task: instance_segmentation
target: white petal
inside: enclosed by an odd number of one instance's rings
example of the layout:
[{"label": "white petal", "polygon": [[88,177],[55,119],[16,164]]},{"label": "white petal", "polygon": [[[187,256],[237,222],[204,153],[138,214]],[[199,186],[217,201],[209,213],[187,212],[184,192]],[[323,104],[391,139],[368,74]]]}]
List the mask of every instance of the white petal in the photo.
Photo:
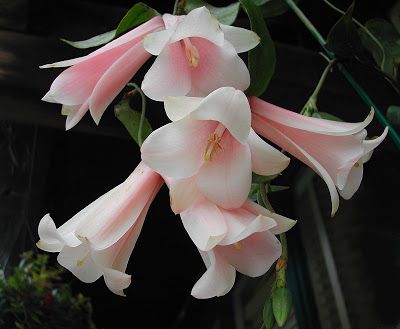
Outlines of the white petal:
[{"label": "white petal", "polygon": [[127,274],[113,269],[105,268],[104,271],[104,279],[107,286],[112,292],[116,294],[121,296],[125,296],[125,295],[123,291],[124,289],[128,288],[131,282],[131,276]]},{"label": "white petal", "polygon": [[165,30],[157,32],[152,33],[146,36],[143,41],[143,45],[144,49],[153,55],[159,55],[164,48],[169,42],[172,34],[174,33],[174,29],[167,29],[169,30]]},{"label": "white petal", "polygon": [[241,144],[246,142],[250,131],[251,119],[251,110],[247,98],[243,92],[230,87],[223,87],[216,90],[203,99],[198,106],[197,109],[192,112],[192,118],[199,120],[214,120],[222,123]]},{"label": "white petal", "polygon": [[176,121],[181,119],[185,117],[195,110],[199,105],[203,98],[199,97],[189,97],[181,96],[179,97],[167,96],[164,102],[164,106],[166,113],[168,117],[171,121]]},{"label": "white petal", "polygon": [[222,30],[224,34],[224,38],[233,45],[237,53],[245,52],[256,47],[260,42],[260,37],[253,31],[242,28],[231,26],[220,24]]},{"label": "white petal", "polygon": [[161,174],[174,178],[183,178],[192,176],[196,174],[203,162],[205,149],[207,145],[208,137],[216,127],[206,122],[200,122],[185,118],[185,119],[170,123],[156,130],[147,137],[141,148],[142,160],[151,168]]},{"label": "white petal", "polygon": [[192,177],[180,179],[172,179],[169,185],[170,193],[169,191],[170,197],[170,202],[171,208],[175,214],[181,213],[194,204],[195,201],[200,199],[202,196],[199,191],[197,187],[196,181],[196,177],[192,175]]},{"label": "white petal", "polygon": [[64,241],[58,232],[55,224],[49,214],[46,214],[39,223],[38,230],[38,234],[40,239],[37,243],[37,246],[41,249],[45,251],[52,252],[57,252],[61,251],[64,245]]},{"label": "white petal", "polygon": [[189,235],[199,250],[206,251],[210,250],[222,240],[226,233],[227,229],[224,217],[218,207],[212,203],[207,201],[205,201],[193,206],[187,210],[181,213],[182,222]]},{"label": "white petal", "polygon": [[173,36],[172,35],[171,41],[178,41],[190,37],[200,37],[208,40],[212,42],[217,45],[222,46],[224,41],[224,35],[220,27],[218,20],[210,13],[208,9],[204,7],[200,7],[193,10],[187,15],[183,18],[182,22],[178,23],[178,25]]},{"label": "white petal", "polygon": [[251,129],[248,139],[248,143],[250,147],[251,155],[252,167],[252,171],[260,175],[274,175],[279,173],[285,169],[289,165],[290,159],[281,152],[268,144],[263,140]]},{"label": "white petal", "polygon": [[193,288],[191,292],[192,296],[199,299],[204,299],[218,296],[222,296],[229,292],[233,286],[235,281],[236,272],[234,267],[225,262],[223,258],[216,255],[211,251],[207,253],[209,260],[207,263],[211,264],[207,269],[207,270],[202,276],[196,283]]},{"label": "white petal", "polygon": [[382,141],[386,138],[388,131],[388,127],[386,127],[383,132],[379,137],[363,141],[364,153],[363,163],[367,162],[370,158],[372,155],[372,151],[378,146],[379,146]]},{"label": "white petal", "polygon": [[358,189],[360,187],[363,176],[363,165],[362,163],[358,163],[358,165],[352,167],[347,177],[346,183],[343,188],[344,189],[339,189],[339,193],[343,198],[347,200],[351,198]]}]

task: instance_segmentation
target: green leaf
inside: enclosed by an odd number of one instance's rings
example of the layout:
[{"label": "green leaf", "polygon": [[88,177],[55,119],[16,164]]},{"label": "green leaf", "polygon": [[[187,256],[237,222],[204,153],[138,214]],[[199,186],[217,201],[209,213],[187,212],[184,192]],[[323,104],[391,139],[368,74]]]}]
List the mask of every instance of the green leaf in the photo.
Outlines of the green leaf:
[{"label": "green leaf", "polygon": [[389,16],[392,23],[398,32],[400,33],[400,1],[397,1],[390,10],[389,12]]},{"label": "green leaf", "polygon": [[115,36],[117,37],[135,27],[143,23],[156,16],[160,15],[156,10],[141,2],[137,3],[128,11],[119,24],[116,30]]},{"label": "green leaf", "polygon": [[275,323],[275,319],[274,317],[271,298],[268,298],[264,305],[263,312],[263,319],[264,325],[266,329],[272,329]]},{"label": "green leaf", "polygon": [[110,41],[115,37],[115,34],[116,30],[111,30],[113,31],[106,32],[102,34],[93,37],[86,40],[78,41],[72,41],[65,39],[59,39],[62,41],[76,48],[83,49],[99,46],[109,42]]},{"label": "green leaf", "polygon": [[250,190],[248,198],[253,201],[257,201],[257,197],[259,190],[259,184],[257,183],[253,183],[251,186],[251,190]]},{"label": "green leaf", "polygon": [[60,40],[76,48],[85,49],[102,45],[107,43],[124,33],[133,28],[160,14],[157,11],[143,3],[139,2],[134,5],[126,14],[120,22],[117,29],[92,37],[86,40],[77,41],[73,41],[65,39]]},{"label": "green leaf", "polygon": [[282,191],[290,189],[289,188],[289,186],[273,185],[269,185],[268,189],[268,193],[278,192]]},{"label": "green leaf", "polygon": [[364,46],[372,55],[375,61],[382,71],[395,80],[397,80],[398,68],[400,61],[400,35],[396,30],[392,24],[385,20],[377,18],[369,20],[365,25],[369,32],[374,36],[376,40],[372,39],[363,29],[359,30],[360,35]]},{"label": "green leaf", "polygon": [[275,48],[262,14],[258,6],[255,5],[252,0],[239,0],[249,18],[252,30],[260,36],[260,44],[248,52],[248,64],[251,80],[250,86],[247,90],[246,93],[251,96],[259,96],[263,94],[267,88],[275,70],[276,60]]},{"label": "green leaf", "polygon": [[184,5],[184,9],[187,13],[191,11],[196,8],[204,6],[217,18],[220,23],[227,25],[233,24],[237,17],[240,7],[239,1],[224,7],[217,7],[213,6],[202,0],[186,0]]},{"label": "green leaf", "polygon": [[388,107],[386,115],[390,123],[395,126],[400,126],[400,106],[392,105]]},{"label": "green leaf", "polygon": [[[139,146],[139,140],[138,136],[141,116],[142,114],[132,109],[129,104],[129,99],[123,99],[119,104],[115,105],[114,110],[115,115],[121,122],[125,127],[131,136]],[[151,125],[145,117],[142,129],[143,140],[148,137],[148,136],[152,131]]]},{"label": "green leaf", "polygon": [[252,182],[255,183],[264,183],[269,182],[279,176],[278,174],[274,175],[266,176],[259,175],[254,173],[252,173]]},{"label": "green leaf", "polygon": [[276,321],[279,327],[283,327],[287,321],[291,310],[292,302],[290,292],[288,288],[284,287],[282,288],[275,288],[272,294],[272,303],[273,313]]},{"label": "green leaf", "polygon": [[[256,2],[263,3],[262,9],[263,15],[265,18],[269,18],[279,16],[283,14],[289,10],[290,8],[287,4],[285,0],[280,0],[260,1],[254,1],[252,2]],[[298,3],[299,1],[300,0],[296,0],[293,2]]]},{"label": "green leaf", "polygon": [[361,54],[363,49],[361,40],[359,34],[355,25],[352,18],[354,7],[354,1],[348,8],[345,13],[336,23],[329,32],[327,39],[326,48],[330,50],[340,57],[345,58],[350,58]]},{"label": "green leaf", "polygon": [[337,121],[342,122],[344,121],[340,118],[332,114],[325,112],[317,111],[319,112],[314,112],[312,115],[312,117],[323,119],[334,121]]}]

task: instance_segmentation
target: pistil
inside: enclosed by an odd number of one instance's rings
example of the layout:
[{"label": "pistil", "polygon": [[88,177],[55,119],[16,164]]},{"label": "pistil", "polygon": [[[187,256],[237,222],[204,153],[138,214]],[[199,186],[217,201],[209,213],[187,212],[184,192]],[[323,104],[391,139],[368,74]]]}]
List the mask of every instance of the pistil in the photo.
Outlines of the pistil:
[{"label": "pistil", "polygon": [[197,67],[199,63],[200,57],[198,49],[191,43],[190,38],[185,38],[183,40],[185,47],[185,52],[187,60],[189,65],[193,67]]}]

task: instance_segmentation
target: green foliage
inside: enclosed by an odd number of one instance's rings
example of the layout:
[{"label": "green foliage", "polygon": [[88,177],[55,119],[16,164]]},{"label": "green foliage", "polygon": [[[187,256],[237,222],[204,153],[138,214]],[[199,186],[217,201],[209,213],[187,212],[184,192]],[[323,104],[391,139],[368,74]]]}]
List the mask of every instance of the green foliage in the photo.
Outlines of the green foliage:
[{"label": "green foliage", "polygon": [[264,305],[263,312],[263,322],[266,329],[272,329],[275,323],[275,318],[273,312],[272,303],[272,299],[270,298],[268,298]]},{"label": "green foliage", "polygon": [[213,6],[202,0],[186,0],[184,4],[184,9],[187,13],[196,8],[204,6],[217,18],[220,23],[227,25],[233,24],[237,17],[240,7],[239,1],[224,7],[217,7]]},{"label": "green foliage", "polygon": [[3,272],[0,272],[0,328],[35,329],[96,329],[92,319],[92,308],[90,300],[81,294],[74,294],[68,284],[63,283],[62,276],[64,270],[61,268],[53,268],[48,266],[48,256],[31,252],[28,252],[22,255],[22,259],[19,265],[15,267],[12,273],[6,278]]},{"label": "green foliage", "polygon": [[253,0],[239,0],[242,6],[249,18],[252,30],[257,33],[260,38],[260,44],[256,47],[248,52],[248,64],[251,80],[250,87],[246,90],[247,95],[254,96],[259,96],[263,94],[267,88],[275,70],[276,60],[276,56],[274,44],[267,27],[263,15],[258,6],[253,3]]},{"label": "green foliage", "polygon": [[[253,2],[260,3],[262,6],[263,17],[268,18],[279,16],[287,12],[290,8],[287,4],[285,0],[268,0],[270,1],[262,0],[253,0]],[[300,0],[296,0],[293,2],[298,3],[299,1]]]},{"label": "green foliage", "polygon": [[345,13],[336,23],[332,28],[329,33],[327,39],[326,48],[333,52],[336,55],[343,58],[347,58],[359,55],[363,49],[360,37],[356,27],[353,20],[354,1],[348,8]]},{"label": "green foliage", "polygon": [[292,304],[291,294],[287,287],[280,288],[275,288],[272,294],[272,304],[273,314],[277,323],[279,327],[283,327],[288,320]]},{"label": "green foliage", "polygon": [[400,127],[400,106],[392,105],[388,107],[386,115],[389,121],[392,125]]},{"label": "green foliage", "polygon": [[340,118],[330,113],[318,111],[319,112],[314,112],[312,115],[312,117],[323,119],[334,121],[337,121],[342,122],[344,121]]},{"label": "green foliage", "polygon": [[116,37],[117,37],[139,25],[160,14],[155,10],[147,5],[143,3],[139,2],[134,5],[126,14],[122,19],[116,29],[93,37],[89,39],[80,41],[72,41],[64,39],[60,39],[64,42],[76,48],[84,49],[99,46],[105,44],[109,42]]}]

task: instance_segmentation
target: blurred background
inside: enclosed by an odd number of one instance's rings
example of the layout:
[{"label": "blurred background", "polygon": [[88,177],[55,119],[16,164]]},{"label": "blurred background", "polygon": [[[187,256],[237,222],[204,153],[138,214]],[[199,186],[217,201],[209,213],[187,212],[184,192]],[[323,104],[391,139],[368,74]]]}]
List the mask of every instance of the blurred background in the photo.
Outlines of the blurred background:
[{"label": "blurred background", "polygon": [[[18,263],[23,250],[36,250],[38,221],[49,212],[59,226],[93,200],[124,180],[140,161],[139,149],[109,108],[98,128],[88,115],[71,131],[64,132],[65,118],[60,115],[60,106],[40,101],[53,80],[62,70],[39,70],[39,65],[86,54],[90,50],[77,50],[63,43],[58,39],[80,40],[114,29],[133,2],[125,0],[70,1],[30,0],[0,0],[0,265],[7,277]],[[329,216],[330,201],[325,182],[294,159],[287,170],[275,181],[279,185],[289,185],[290,189],[272,195],[271,200],[277,212],[298,220],[297,226],[288,233],[289,257],[289,281],[294,307],[286,328],[317,329],[343,328],[348,329],[400,328],[399,298],[400,294],[400,224],[398,212],[400,173],[399,151],[388,136],[366,165],[363,183],[354,197],[348,201],[342,200],[338,213],[332,220]],[[224,297],[198,301],[190,295],[191,288],[205,270],[202,260],[177,216],[170,211],[168,192],[164,186],[151,208],[126,272],[132,275],[132,284],[126,291],[128,297],[122,298],[109,292],[102,279],[93,284],[82,284],[69,273],[65,276],[73,290],[91,298],[93,307],[93,320],[98,328],[242,329],[260,329],[262,321],[262,308],[271,286],[268,274],[257,279],[238,276],[233,290]],[[275,104],[299,112],[312,92],[327,62],[318,53],[320,49],[309,33],[293,13],[287,12],[267,20],[277,51],[277,68],[271,84],[263,98]],[[346,121],[361,121],[370,111],[340,73],[334,70],[329,76],[319,98],[319,109],[340,117]],[[400,105],[399,96],[376,71],[349,59],[345,65],[383,112],[391,105]],[[324,36],[341,16],[320,0],[301,0],[298,4]],[[374,17],[386,18],[395,1],[382,1],[378,3],[366,1],[358,2],[353,15],[363,22]],[[161,105],[149,100],[147,114],[154,128],[168,122]],[[173,1],[151,1],[145,2],[162,13],[172,11]],[[368,127],[369,137],[381,134],[383,128],[376,120]],[[247,17],[241,12],[235,25],[248,27]],[[334,4],[343,10],[350,5],[350,1],[338,0]],[[133,78],[139,85],[146,68]],[[231,1],[208,1],[214,5],[221,6]],[[50,255],[50,263],[55,263],[56,255]]]}]

